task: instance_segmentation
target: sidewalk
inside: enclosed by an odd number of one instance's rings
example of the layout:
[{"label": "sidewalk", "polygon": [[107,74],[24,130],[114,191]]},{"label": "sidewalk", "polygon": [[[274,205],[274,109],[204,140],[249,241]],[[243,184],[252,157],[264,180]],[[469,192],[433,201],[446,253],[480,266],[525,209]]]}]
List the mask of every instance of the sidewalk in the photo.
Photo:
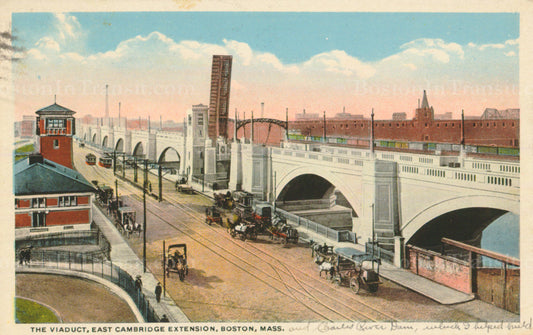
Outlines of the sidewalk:
[{"label": "sidewalk", "polygon": [[126,242],[121,234],[116,229],[113,223],[107,219],[103,213],[95,206],[93,206],[93,220],[111,244],[111,261],[129,274],[134,278],[140,274],[143,284],[143,292],[148,299],[156,314],[160,317],[165,313],[170,322],[190,322],[186,315],[178,307],[171,298],[162,296],[160,304],[156,300],[154,290],[158,282],[157,278],[149,272],[143,273],[143,264]]},{"label": "sidewalk", "polygon": [[[427,297],[437,302],[445,305],[462,303],[470,301],[475,299],[475,297],[437,283],[423,277],[417,275],[405,269],[398,268],[388,263],[383,263],[380,267],[380,276]],[[321,244],[325,242],[336,247],[349,247],[365,252],[364,246],[347,242],[337,242],[326,238],[302,227],[297,227],[300,233],[300,238],[308,241],[312,240]]]}]

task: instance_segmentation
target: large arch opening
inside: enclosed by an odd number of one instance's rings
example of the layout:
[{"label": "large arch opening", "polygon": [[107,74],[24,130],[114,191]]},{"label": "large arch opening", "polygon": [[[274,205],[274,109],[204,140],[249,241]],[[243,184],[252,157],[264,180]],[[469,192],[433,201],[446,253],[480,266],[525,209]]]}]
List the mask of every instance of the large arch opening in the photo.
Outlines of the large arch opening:
[{"label": "large arch opening", "polygon": [[180,163],[181,161],[180,156],[177,150],[171,147],[166,147],[162,152],[158,159],[158,164],[160,164],[164,169],[169,170],[171,174],[175,174],[179,171],[180,167]]},{"label": "large arch opening", "polygon": [[96,134],[94,134],[92,138],[92,143],[96,144]]},{"label": "large arch opening", "polygon": [[358,216],[353,207],[342,192],[337,189],[332,183],[323,177],[315,174],[303,174],[294,178],[280,191],[276,201],[278,207],[295,214],[336,230],[347,230],[352,231],[353,227],[353,220]]},{"label": "large arch opening", "polygon": [[144,155],[143,146],[142,142],[139,142],[134,148],[133,152],[133,156],[139,158],[144,158]]},{"label": "large arch opening", "polygon": [[122,138],[118,140],[115,146],[115,151],[120,152],[124,152],[124,142]]},{"label": "large arch opening", "polygon": [[102,142],[102,147],[107,148],[108,146],[108,136],[105,136]]},{"label": "large arch opening", "polygon": [[503,215],[507,213],[507,211],[500,209],[477,207],[471,207],[451,211],[438,216],[429,221],[423,226],[409,239],[408,243],[420,247],[427,249],[432,249],[439,248],[441,244],[441,239],[444,237],[463,242],[476,246],[480,246],[482,231],[493,222]]}]

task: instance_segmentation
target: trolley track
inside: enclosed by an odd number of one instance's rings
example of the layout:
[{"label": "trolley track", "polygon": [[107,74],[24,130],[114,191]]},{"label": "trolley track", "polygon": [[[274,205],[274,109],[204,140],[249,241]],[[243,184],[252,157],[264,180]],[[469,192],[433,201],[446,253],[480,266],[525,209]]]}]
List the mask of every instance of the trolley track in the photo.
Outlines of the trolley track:
[{"label": "trolley track", "polygon": [[[333,321],[332,318],[310,306],[301,299],[304,298],[312,302],[321,306],[330,312],[347,320],[353,321],[351,315],[355,314],[369,320],[377,321],[388,320],[396,320],[396,318],[389,314],[378,310],[358,299],[351,299],[364,306],[370,310],[370,312],[361,312],[360,308],[356,310],[343,301],[339,299],[332,297],[330,292],[325,292],[312,285],[307,281],[303,281],[297,277],[285,263],[277,257],[252,243],[248,243],[244,246],[216,228],[207,226],[212,231],[219,235],[223,235],[225,241],[229,241],[241,251],[245,251],[270,266],[274,271],[276,276],[271,275],[264,270],[232,252],[226,247],[204,238],[201,242],[199,238],[193,236],[205,237],[202,233],[189,227],[179,227],[152,210],[147,208],[148,212],[157,217],[168,225],[186,235],[193,240],[247,273],[286,296],[296,301],[323,318],[327,320]],[[228,253],[251,268],[256,270],[279,283],[285,286],[285,291],[272,285],[255,274],[204,243],[206,240],[222,250],[224,253]],[[174,207],[184,214],[194,219],[202,222],[204,218],[192,208],[185,204],[167,196],[165,200]],[[139,189],[134,186],[123,183],[131,192],[131,196],[137,200],[142,200]],[[99,168],[86,166],[107,182],[111,177]],[[337,307],[334,308],[324,303],[320,298],[314,295],[319,294],[334,302]],[[324,283],[299,269],[295,270],[305,278],[317,282]],[[282,277],[282,273],[289,276],[297,285],[289,285]],[[339,312],[339,304],[349,311],[349,315]],[[163,190],[169,192],[170,187],[164,187]],[[255,249],[261,256],[249,249]],[[159,203],[149,199],[157,206]],[[267,260],[262,256],[266,256],[271,258]],[[303,298],[298,298],[295,293],[301,296]],[[309,290],[313,290],[317,293],[314,294]],[[272,264],[273,259],[277,264]],[[167,181],[162,184],[169,184]],[[379,314],[377,316],[369,314]]]}]

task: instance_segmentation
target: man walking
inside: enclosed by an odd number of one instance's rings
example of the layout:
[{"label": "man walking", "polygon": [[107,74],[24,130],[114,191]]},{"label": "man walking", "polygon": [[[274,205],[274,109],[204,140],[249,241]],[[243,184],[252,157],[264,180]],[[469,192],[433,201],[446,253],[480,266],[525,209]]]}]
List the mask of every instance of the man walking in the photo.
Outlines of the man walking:
[{"label": "man walking", "polygon": [[155,288],[155,293],[157,302],[159,303],[160,301],[161,296],[162,292],[162,288],[160,283],[158,281],[158,283]]}]

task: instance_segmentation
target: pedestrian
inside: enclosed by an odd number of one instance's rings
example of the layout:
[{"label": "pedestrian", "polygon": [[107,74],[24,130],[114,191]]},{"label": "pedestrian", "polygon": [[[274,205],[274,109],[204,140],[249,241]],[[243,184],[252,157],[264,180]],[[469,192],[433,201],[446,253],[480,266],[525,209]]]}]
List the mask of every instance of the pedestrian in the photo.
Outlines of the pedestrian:
[{"label": "pedestrian", "polygon": [[162,319],[161,317],[160,322],[169,322],[169,320],[166,315],[167,314],[163,314]]},{"label": "pedestrian", "polygon": [[157,302],[159,303],[161,298],[162,290],[161,284],[158,282],[155,288],[155,293]]},{"label": "pedestrian", "polygon": [[137,290],[142,291],[142,282],[141,277],[142,276],[138,275],[137,274],[135,282],[135,286]]}]

